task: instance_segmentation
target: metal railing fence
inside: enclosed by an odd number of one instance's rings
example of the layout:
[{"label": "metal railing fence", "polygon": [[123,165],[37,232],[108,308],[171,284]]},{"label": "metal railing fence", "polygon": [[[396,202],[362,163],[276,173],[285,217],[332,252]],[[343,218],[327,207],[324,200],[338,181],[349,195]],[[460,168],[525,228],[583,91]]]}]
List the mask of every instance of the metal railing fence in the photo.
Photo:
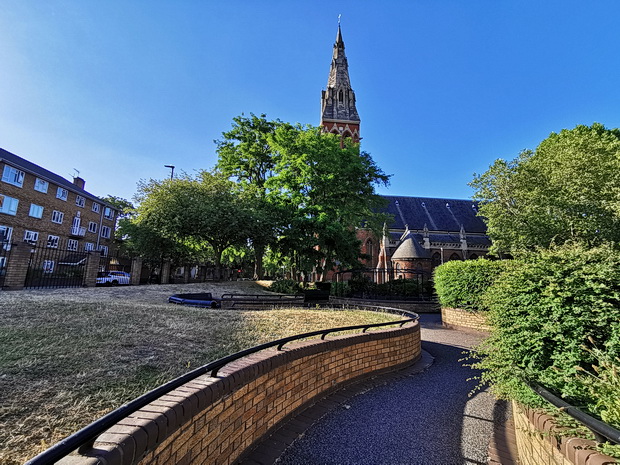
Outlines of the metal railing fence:
[{"label": "metal railing fence", "polygon": [[407,317],[399,320],[383,323],[368,324],[334,328],[309,332],[280,339],[249,348],[209,363],[168,382],[109,413],[28,461],[25,465],[47,465],[57,461],[78,449],[92,444],[99,435],[121,420],[164,395],[185,384],[207,373],[215,377],[221,368],[238,359],[257,352],[274,347],[281,351],[286,343],[318,336],[323,340],[328,334],[341,331],[360,330],[365,333],[368,329],[398,324],[402,326],[419,318],[417,314],[393,308],[365,306],[365,309],[380,312],[394,314]]}]

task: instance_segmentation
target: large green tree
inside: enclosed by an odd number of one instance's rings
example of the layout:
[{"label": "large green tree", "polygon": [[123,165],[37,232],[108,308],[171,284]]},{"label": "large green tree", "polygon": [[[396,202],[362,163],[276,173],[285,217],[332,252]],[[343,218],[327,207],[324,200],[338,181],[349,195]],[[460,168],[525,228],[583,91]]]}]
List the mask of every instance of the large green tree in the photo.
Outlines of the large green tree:
[{"label": "large green tree", "polygon": [[248,211],[235,192],[233,183],[224,177],[203,170],[195,177],[185,175],[175,179],[162,181],[152,180],[140,184],[136,198],[139,202],[135,223],[141,232],[151,234],[164,240],[166,244],[174,244],[176,249],[193,250],[195,254],[212,254],[216,269],[216,275],[220,276],[222,253],[229,247],[236,245],[243,245],[247,240]]},{"label": "large green tree", "polygon": [[552,244],[576,242],[592,246],[602,243],[620,241],[620,129],[606,129],[603,125],[596,123],[591,126],[580,125],[571,130],[563,130],[558,133],[553,133],[539,145],[535,151],[524,151],[514,161],[496,160],[486,173],[476,176],[471,185],[476,191],[474,197],[480,204],[479,214],[485,218],[495,252],[517,253],[539,247],[547,248]]},{"label": "large green tree", "polygon": [[268,121],[265,114],[256,117],[252,112],[248,118],[243,115],[233,118],[232,129],[222,134],[222,138],[215,141],[218,158],[216,168],[225,175],[234,178],[241,184],[256,191],[260,194],[264,194],[266,181],[273,173],[276,162],[272,148],[269,143],[269,137],[281,123],[279,120]]},{"label": "large green tree", "polygon": [[274,175],[266,180],[269,201],[285,213],[286,220],[281,232],[279,245],[292,261],[304,271],[310,271],[318,264],[318,271],[325,271],[338,264],[348,266],[357,263],[360,253],[360,244],[356,237],[355,228],[365,223],[377,227],[386,218],[376,213],[376,208],[382,205],[383,199],[375,193],[375,186],[388,183],[389,178],[374,162],[368,153],[362,151],[347,138],[343,145],[340,138],[332,134],[327,134],[317,127],[285,124],[281,124],[268,137],[269,143],[275,155]]},{"label": "large green tree", "polygon": [[233,119],[232,129],[223,133],[221,139],[215,141],[217,147],[218,161],[216,168],[219,172],[236,181],[236,187],[247,209],[249,217],[247,227],[248,238],[254,252],[254,279],[263,279],[263,259],[266,249],[274,244],[277,238],[280,215],[277,206],[269,203],[267,197],[266,181],[272,176],[276,163],[276,159],[268,138],[282,122],[278,121],[268,121],[265,114],[258,116],[251,113],[249,117],[242,115]]}]

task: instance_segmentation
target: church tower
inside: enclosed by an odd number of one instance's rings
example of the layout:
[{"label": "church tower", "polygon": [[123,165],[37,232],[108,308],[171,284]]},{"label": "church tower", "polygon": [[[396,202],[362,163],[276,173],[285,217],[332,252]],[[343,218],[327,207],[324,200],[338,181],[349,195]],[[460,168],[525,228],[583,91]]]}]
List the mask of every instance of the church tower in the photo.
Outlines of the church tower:
[{"label": "church tower", "polygon": [[330,71],[326,90],[322,90],[321,112],[321,124],[325,132],[338,134],[342,137],[349,137],[355,142],[360,142],[360,119],[355,104],[355,94],[351,87],[348,70],[348,63],[345,54],[340,24],[339,23],[336,40],[334,45]]}]

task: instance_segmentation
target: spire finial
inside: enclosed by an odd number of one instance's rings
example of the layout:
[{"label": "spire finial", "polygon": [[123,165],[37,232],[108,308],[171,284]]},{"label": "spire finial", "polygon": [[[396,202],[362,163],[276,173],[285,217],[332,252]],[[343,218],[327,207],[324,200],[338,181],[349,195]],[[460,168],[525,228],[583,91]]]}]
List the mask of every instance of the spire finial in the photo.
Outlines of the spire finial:
[{"label": "spire finial", "polygon": [[340,28],[341,18],[341,14],[339,14],[338,17],[338,25]]}]

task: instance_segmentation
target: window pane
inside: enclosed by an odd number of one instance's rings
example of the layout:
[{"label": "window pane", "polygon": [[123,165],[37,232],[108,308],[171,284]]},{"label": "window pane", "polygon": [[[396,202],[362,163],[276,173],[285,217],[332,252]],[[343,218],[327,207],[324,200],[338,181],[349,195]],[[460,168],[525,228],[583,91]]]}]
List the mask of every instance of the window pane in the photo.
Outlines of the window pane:
[{"label": "window pane", "polygon": [[5,165],[3,172],[2,181],[22,188],[25,173],[15,168]]},{"label": "window pane", "polygon": [[35,204],[31,204],[30,209],[29,216],[36,218],[42,218],[43,212],[43,207]]},{"label": "window pane", "polygon": [[43,193],[47,193],[48,189],[48,182],[38,178],[35,180],[34,189],[36,190]]}]

